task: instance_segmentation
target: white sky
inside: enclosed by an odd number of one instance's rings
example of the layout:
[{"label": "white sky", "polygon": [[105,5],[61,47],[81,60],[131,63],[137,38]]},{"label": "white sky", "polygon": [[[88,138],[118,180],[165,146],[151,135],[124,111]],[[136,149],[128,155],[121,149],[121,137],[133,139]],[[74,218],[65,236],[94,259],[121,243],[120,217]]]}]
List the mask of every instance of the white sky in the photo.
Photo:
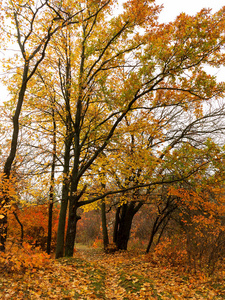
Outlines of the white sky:
[{"label": "white sky", "polygon": [[[217,11],[225,5],[225,1],[223,0],[188,0],[184,1],[180,0],[156,0],[156,3],[161,5],[162,4],[164,5],[164,9],[162,11],[160,15],[159,21],[162,22],[166,22],[173,21],[176,17],[178,15],[182,12],[186,12],[188,14],[193,15],[197,12],[201,10],[203,8],[212,8],[213,12]],[[0,84],[0,103],[2,103],[7,97],[7,92],[5,87]],[[225,80],[225,68],[221,68],[221,70],[213,70],[214,73],[217,74],[219,80]],[[0,52],[0,59],[2,58],[2,54]],[[2,72],[0,69],[0,76]]]},{"label": "white sky", "polygon": [[162,3],[164,6],[164,8],[160,15],[160,21],[165,22],[173,21],[177,15],[181,13],[182,12],[184,12],[188,14],[193,15],[199,11],[203,8],[212,8],[212,12],[215,12],[224,6],[225,6],[225,1],[223,0],[156,0],[156,3],[161,5]]},{"label": "white sky", "polygon": [[[156,0],[155,2],[160,5],[163,4],[164,8],[160,14],[159,19],[160,22],[167,22],[174,21],[174,20],[178,14],[179,15],[182,11],[190,15],[194,15],[198,12],[203,8],[211,8],[213,13],[225,6],[225,0],[171,0]],[[218,79],[218,81],[225,81],[225,67],[218,68],[220,69],[207,68],[207,72],[211,72],[211,75],[216,75]]]}]

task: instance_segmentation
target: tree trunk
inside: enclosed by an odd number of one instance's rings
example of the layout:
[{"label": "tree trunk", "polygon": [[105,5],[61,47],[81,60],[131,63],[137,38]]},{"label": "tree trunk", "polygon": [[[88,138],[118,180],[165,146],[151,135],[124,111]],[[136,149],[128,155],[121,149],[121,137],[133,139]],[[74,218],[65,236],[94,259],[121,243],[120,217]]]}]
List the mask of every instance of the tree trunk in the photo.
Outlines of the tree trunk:
[{"label": "tree trunk", "polygon": [[109,243],[108,231],[107,227],[106,212],[106,207],[104,199],[103,201],[102,199],[101,208],[102,223],[103,239],[104,249],[106,249]]},{"label": "tree trunk", "polygon": [[139,210],[143,204],[143,203],[139,202],[136,206],[136,202],[131,202],[129,203],[123,204],[122,206],[117,208],[116,214],[116,218],[114,228],[114,242],[116,245],[118,250],[127,250],[128,242],[130,237],[130,233],[134,216]]},{"label": "tree trunk", "polygon": [[66,219],[68,202],[69,184],[65,178],[64,180],[63,188],[62,192],[62,196],[60,212],[59,219],[57,235],[56,253],[55,257],[58,258],[63,257],[64,253],[64,241],[65,235]]},{"label": "tree trunk", "polygon": [[[53,213],[54,197],[55,176],[55,172],[56,156],[56,128],[55,113],[54,108],[52,108],[52,112],[53,130],[53,147],[52,158],[51,177],[50,183],[49,200],[49,205],[48,224],[48,228],[47,247],[47,253],[49,254],[51,253],[51,249],[52,231],[52,217]],[[54,101],[55,103],[55,98]]]},{"label": "tree trunk", "polygon": [[117,208],[116,212],[115,221],[113,233],[113,242],[115,245],[117,241],[118,231],[120,219],[120,214],[121,206]]},{"label": "tree trunk", "polygon": [[[26,61],[24,65],[22,83],[19,94],[16,109],[13,118],[13,132],[11,142],[11,146],[10,151],[4,166],[4,170],[3,172],[4,176],[2,180],[3,180],[3,187],[4,185],[4,179],[9,180],[13,162],[15,158],[17,148],[19,132],[19,118],[25,94],[27,84],[27,80],[29,67],[29,63]],[[3,216],[0,220],[0,251],[4,252],[5,250],[5,244],[7,236],[7,212],[5,212],[1,215]],[[0,206],[3,210],[5,204],[9,203],[10,200],[7,194],[7,192],[3,191],[3,193],[4,197],[0,200]]]},{"label": "tree trunk", "polygon": [[49,205],[48,221],[48,229],[47,244],[47,254],[50,254],[51,252],[51,248],[52,232],[52,223],[53,207],[53,202],[51,199]]},{"label": "tree trunk", "polygon": [[79,199],[73,198],[74,199],[70,199],[69,212],[68,224],[66,238],[65,257],[72,257],[74,252],[74,249],[76,234],[77,221],[82,218],[79,216],[77,216],[77,203]]},{"label": "tree trunk", "polygon": [[171,197],[169,197],[165,207],[164,208],[156,218],[154,222],[150,237],[148,245],[146,251],[148,254],[152,245],[155,234],[159,231],[159,229],[163,223],[165,223],[164,224],[161,231],[160,236],[158,240],[158,242],[163,232],[167,225],[170,218],[170,216],[172,213],[177,207],[177,206],[173,204],[173,198],[171,202]]},{"label": "tree trunk", "polygon": [[159,218],[157,215],[155,222],[154,220],[154,222],[151,232],[149,241],[146,251],[146,253],[149,253],[151,246],[153,242],[154,237],[157,232],[159,228],[159,226],[157,226],[157,225]]},{"label": "tree trunk", "polygon": [[19,219],[19,218],[16,212],[14,211],[13,213],[17,221],[20,226],[21,230],[20,245],[22,246],[24,234],[23,225]]},{"label": "tree trunk", "polygon": [[[70,165],[70,153],[72,141],[71,131],[70,127],[70,123],[68,121],[67,134],[66,132],[67,138],[65,142],[64,164],[63,176],[64,176],[63,180],[62,195],[61,205],[60,212],[58,227],[57,235],[56,254],[55,258],[58,258],[63,257],[64,253],[65,227],[66,227],[66,218],[67,212],[70,182],[69,173]],[[69,119],[69,117],[67,117],[67,122]]]},{"label": "tree trunk", "polygon": [[116,245],[118,250],[127,250],[128,242],[130,237],[130,233],[132,224],[133,216],[132,214],[128,213],[128,215],[124,217],[120,220],[119,229],[118,231]]},{"label": "tree trunk", "polygon": [[5,216],[1,219],[0,220],[0,250],[1,252],[5,252],[5,246],[7,234],[7,213],[1,213],[2,216]]}]

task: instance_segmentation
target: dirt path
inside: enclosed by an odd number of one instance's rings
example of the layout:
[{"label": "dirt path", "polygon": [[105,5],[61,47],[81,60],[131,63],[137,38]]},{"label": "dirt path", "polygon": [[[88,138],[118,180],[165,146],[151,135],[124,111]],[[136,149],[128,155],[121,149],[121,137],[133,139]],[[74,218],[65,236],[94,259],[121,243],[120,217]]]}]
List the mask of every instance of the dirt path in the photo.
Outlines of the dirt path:
[{"label": "dirt path", "polygon": [[98,283],[101,290],[101,296],[97,299],[124,300],[135,300],[144,299],[149,300],[160,299],[164,300],[169,299],[207,299],[216,300],[225,299],[223,296],[225,291],[225,281],[224,277],[220,279],[221,284],[216,285],[206,277],[199,276],[193,276],[185,274],[178,269],[170,269],[162,266],[153,261],[149,260],[148,256],[135,252],[120,252],[112,254],[106,254],[101,250],[79,245],[77,248],[77,256],[83,260],[91,264],[95,270],[94,281],[99,276],[100,279]]},{"label": "dirt path", "polygon": [[203,274],[195,275],[189,273],[185,273],[181,268],[174,268],[164,265],[160,262],[155,261],[150,257],[137,252],[128,251],[126,252],[117,252],[113,254],[106,254],[101,250],[92,248],[82,245],[77,245],[77,249],[73,258],[63,258],[58,260],[46,258],[46,263],[42,253],[31,254],[26,260],[26,265],[21,265],[21,258],[11,261],[17,269],[12,269],[9,273],[4,268],[0,274],[0,299],[7,300],[34,300],[44,299],[71,300],[75,299],[80,300],[91,300],[95,299],[104,300],[165,300],[170,299],[183,300],[187,299],[200,300],[220,300],[225,299],[225,274],[223,271],[212,279]]}]

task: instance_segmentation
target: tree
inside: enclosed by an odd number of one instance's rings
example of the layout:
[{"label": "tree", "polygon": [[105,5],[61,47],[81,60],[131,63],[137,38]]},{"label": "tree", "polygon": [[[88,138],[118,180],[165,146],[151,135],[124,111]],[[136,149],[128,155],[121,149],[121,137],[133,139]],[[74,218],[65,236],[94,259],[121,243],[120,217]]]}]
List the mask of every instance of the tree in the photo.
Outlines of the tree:
[{"label": "tree", "polygon": [[[65,252],[66,256],[72,256],[73,252],[76,232],[76,224],[79,218],[77,211],[80,207],[100,200],[109,195],[125,193],[138,193],[142,189],[150,190],[159,184],[171,181],[166,170],[166,164],[169,169],[169,163],[166,159],[161,173],[160,163],[167,153],[171,154],[170,147],[177,145],[176,138],[180,141],[183,139],[182,132],[186,133],[185,129],[176,130],[174,136],[171,128],[169,137],[165,137],[169,124],[173,125],[173,118],[170,113],[181,116],[175,120],[182,120],[182,116],[186,111],[190,111],[197,116],[201,116],[203,102],[222,97],[224,90],[224,84],[217,83],[215,77],[211,76],[204,71],[204,65],[217,66],[225,61],[222,51],[224,43],[222,32],[224,24],[224,9],[215,14],[211,15],[209,10],[203,10],[193,17],[182,14],[172,23],[166,24],[157,24],[157,17],[160,7],[154,5],[153,1],[132,0],[125,2],[123,11],[115,16],[110,15],[116,1],[80,1],[79,23],[67,27],[70,33],[64,41],[64,50],[54,54],[58,59],[58,69],[65,70],[65,76],[58,76],[64,101],[65,122],[63,176],[63,184],[61,210],[60,214],[56,257],[63,256],[66,211],[69,204],[69,213]],[[138,119],[137,115],[147,115],[146,123],[142,123],[142,127],[148,125],[149,135],[143,135],[144,145],[151,144],[151,136],[157,137],[162,145],[165,139],[163,157],[156,151],[151,155],[150,147],[145,150],[145,156],[141,154],[142,159],[141,164],[137,162],[135,173],[144,164],[144,160],[148,157],[150,168],[145,168],[138,181],[128,180],[130,176],[124,173],[125,183],[119,188],[115,186],[103,189],[101,182],[97,182],[98,176],[97,168],[101,169],[104,162],[104,155],[109,155],[109,169],[112,164],[116,165],[112,150],[117,148],[116,143],[122,144],[124,150],[131,128],[135,132],[137,125],[140,131],[141,124],[130,125],[126,121]],[[162,127],[158,121],[165,111],[167,118]],[[172,182],[184,179],[178,172]],[[63,41],[63,30],[56,36]],[[184,176],[190,176],[196,169],[189,171]],[[67,12],[66,7],[62,6],[62,11]],[[56,44],[56,40],[52,41],[52,45]]]},{"label": "tree", "polygon": [[[126,250],[130,234],[131,227],[134,216],[144,204],[157,205],[157,197],[154,197],[155,192],[161,188],[166,182],[172,184],[177,181],[181,182],[193,177],[197,173],[202,172],[216,157],[212,155],[214,147],[209,142],[208,146],[205,141],[211,136],[217,142],[224,131],[224,125],[222,119],[224,112],[223,105],[216,108],[207,110],[205,106],[203,114],[194,116],[194,111],[189,110],[185,112],[182,108],[176,107],[165,107],[156,109],[152,115],[148,113],[143,113],[139,116],[137,112],[134,118],[124,124],[125,128],[121,129],[121,138],[113,148],[107,150],[104,156],[101,157],[101,164],[95,168],[101,170],[102,174],[106,173],[107,180],[102,180],[106,185],[106,190],[119,189],[122,191],[128,189],[129,191],[123,193],[120,197],[112,198],[112,205],[117,206],[117,211],[115,217],[114,240],[118,249]],[[132,188],[139,185],[139,189],[135,191],[131,191]],[[171,209],[165,205],[166,213]],[[151,181],[151,188],[146,188]],[[164,211],[163,207],[159,210]],[[161,220],[162,214],[158,221]]]},{"label": "tree", "polygon": [[[75,23],[79,22],[76,18],[79,12],[76,7],[72,7],[69,15],[63,11],[61,5],[52,3],[48,1],[39,1],[33,5],[33,1],[29,1],[24,4],[16,1],[9,1],[4,8],[5,17],[9,18],[12,22],[13,28],[8,26],[7,31],[5,28],[6,24],[1,25],[1,31],[6,31],[7,34],[13,42],[17,41],[19,48],[23,65],[22,69],[19,70],[18,79],[19,83],[17,92],[15,94],[18,99],[15,106],[15,112],[12,118],[13,122],[13,130],[10,151],[8,156],[5,162],[3,172],[4,176],[3,178],[9,179],[12,166],[16,154],[19,132],[19,119],[28,83],[34,75],[38,67],[43,60],[45,56],[46,49],[51,38],[58,30],[70,23]],[[0,250],[5,251],[5,243],[7,231],[7,215],[4,213],[4,218],[1,219],[0,230]],[[10,201],[6,197],[3,201],[6,203]],[[57,20],[61,20],[58,24]]]},{"label": "tree", "polygon": [[[103,18],[96,19],[96,24],[83,23],[83,36],[81,40],[81,55],[78,87],[78,96],[76,104],[75,118],[73,122],[74,134],[74,164],[71,174],[71,192],[69,202],[70,208],[67,233],[66,248],[66,255],[71,256],[73,251],[77,218],[76,212],[78,207],[107,195],[107,193],[100,195],[89,200],[82,200],[83,193],[89,194],[84,184],[78,192],[79,184],[84,176],[105,150],[110,148],[110,144],[115,136],[120,134],[121,126],[125,118],[135,114],[139,110],[155,111],[158,107],[174,106],[186,109],[194,107],[196,114],[200,113],[202,100],[221,95],[224,87],[217,84],[214,78],[206,74],[201,67],[201,64],[209,62],[211,64],[212,59],[208,60],[209,55],[213,55],[213,64],[217,64],[215,54],[219,51],[221,42],[213,40],[215,36],[211,31],[213,27],[218,37],[218,20],[216,14],[209,23],[209,11],[203,11],[194,18],[183,15],[177,18],[173,25],[165,25],[154,28],[154,18],[149,14],[156,12],[151,5],[147,8],[147,3],[134,1],[126,3],[124,12],[110,22],[114,27],[106,42],[104,33],[98,30],[98,41],[103,37],[102,46],[99,51],[98,42],[94,44],[90,41],[94,36],[98,19],[99,25],[104,26]],[[90,124],[89,113],[93,106],[91,102],[100,101],[103,99],[101,110],[105,113],[106,117],[102,119],[102,114],[95,114],[95,120]],[[143,35],[133,33],[137,26],[149,27]],[[129,30],[129,34],[126,39],[126,45],[122,45],[122,51],[120,38]],[[187,70],[192,74],[189,79],[183,73]],[[126,187],[121,190],[134,189],[134,187]],[[188,26],[189,22],[193,22],[192,29]],[[132,11],[132,17],[128,17],[128,12]],[[152,180],[144,185],[154,184]],[[198,24],[206,25],[204,29]],[[85,153],[81,153],[85,145]],[[224,22],[220,18],[221,26]],[[140,20],[140,11],[142,12]],[[221,62],[221,58],[217,62]]]},{"label": "tree", "polygon": [[[103,152],[111,155],[109,149],[114,148],[117,141],[127,134],[124,124],[126,118],[133,120],[137,119],[137,111],[140,115],[145,112],[149,119],[147,120],[152,128],[153,135],[160,135],[166,127],[154,127],[159,117],[165,114],[167,118],[164,124],[172,123],[173,119],[170,113],[182,117],[186,110],[192,110],[197,116],[201,114],[201,104],[210,98],[222,96],[224,86],[216,83],[215,78],[206,74],[203,70],[203,64],[209,63],[215,65],[221,62],[221,56],[217,59],[222,41],[219,41],[218,23],[222,26],[222,19],[216,14],[209,19],[209,12],[204,10],[195,17],[182,15],[171,25],[156,25],[154,17],[159,8],[143,2],[130,1],[125,4],[124,12],[109,21],[108,10],[112,3],[92,4],[82,13],[84,21],[71,31],[70,50],[75,56],[71,54],[70,63],[67,67],[72,85],[68,81],[70,105],[66,108],[69,127],[67,137],[70,142],[65,157],[70,163],[71,168],[67,169],[67,192],[69,203],[69,212],[68,227],[66,237],[66,255],[72,256],[76,231],[76,223],[79,218],[77,214],[77,209],[84,205],[98,200],[112,193],[124,192],[140,187],[154,186],[156,181],[163,182],[165,178],[162,173],[160,179],[149,176],[147,180],[129,186],[125,185],[120,189],[102,192],[101,183],[94,193],[91,182],[95,177],[95,169],[102,165]],[[59,221],[60,231],[56,254],[57,258],[63,255],[65,219],[67,205],[67,201],[61,207],[63,212]],[[171,135],[166,139],[172,148],[177,143],[176,137],[180,142],[183,138],[182,131],[191,133],[188,127],[178,130],[174,136],[171,128]],[[146,30],[143,35],[134,32],[137,26],[142,27]],[[94,12],[95,18],[87,20],[88,9]],[[150,155],[149,159],[152,163],[163,158]],[[109,158],[108,163],[113,164],[115,160]],[[78,38],[73,41],[72,37],[76,34]],[[185,74],[186,70],[190,75],[189,79]],[[179,173],[175,180],[180,180]],[[204,28],[199,25],[204,23]],[[103,31],[103,27],[108,29]]]}]

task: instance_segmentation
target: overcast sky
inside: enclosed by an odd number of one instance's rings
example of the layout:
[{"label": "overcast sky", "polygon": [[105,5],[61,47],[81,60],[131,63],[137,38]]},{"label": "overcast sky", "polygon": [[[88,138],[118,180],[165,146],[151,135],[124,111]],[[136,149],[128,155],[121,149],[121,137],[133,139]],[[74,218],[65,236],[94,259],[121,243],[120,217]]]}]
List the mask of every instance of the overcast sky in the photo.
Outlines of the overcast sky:
[{"label": "overcast sky", "polygon": [[[160,22],[166,22],[173,21],[176,17],[178,15],[182,12],[186,12],[188,14],[193,15],[197,12],[201,10],[203,8],[212,8],[213,12],[217,11],[225,5],[225,1],[223,0],[188,0],[184,1],[180,0],[156,0],[157,5],[158,4],[162,4],[164,5],[164,9],[162,11],[160,15]],[[225,68],[222,68],[224,69],[214,71],[213,69],[212,73],[214,73],[215,71],[220,81],[225,80]],[[7,95],[6,89],[0,85],[0,103],[6,99]],[[1,52],[0,54],[0,60],[1,58]],[[0,69],[0,73],[1,75],[1,71]]]},{"label": "overcast sky", "polygon": [[163,4],[164,8],[160,15],[160,21],[165,22],[173,21],[177,15],[181,13],[181,12],[185,12],[188,14],[193,15],[197,12],[201,10],[203,8],[212,8],[213,13],[214,12],[225,6],[225,1],[223,0],[188,0],[184,1],[180,0],[156,0],[157,5],[158,4]]},{"label": "overcast sky", "polygon": [[[180,0],[156,0],[157,5],[158,4],[163,4],[164,7],[160,15],[159,20],[161,22],[168,22],[173,21],[176,17],[178,15],[182,12],[184,12],[190,15],[194,15],[198,12],[203,8],[211,8],[213,13],[214,12],[215,12],[222,8],[225,4],[225,0],[188,0],[184,1]],[[225,67],[219,69],[215,69],[211,68],[206,70],[209,72],[213,75],[216,75],[219,81],[225,81]]]}]

